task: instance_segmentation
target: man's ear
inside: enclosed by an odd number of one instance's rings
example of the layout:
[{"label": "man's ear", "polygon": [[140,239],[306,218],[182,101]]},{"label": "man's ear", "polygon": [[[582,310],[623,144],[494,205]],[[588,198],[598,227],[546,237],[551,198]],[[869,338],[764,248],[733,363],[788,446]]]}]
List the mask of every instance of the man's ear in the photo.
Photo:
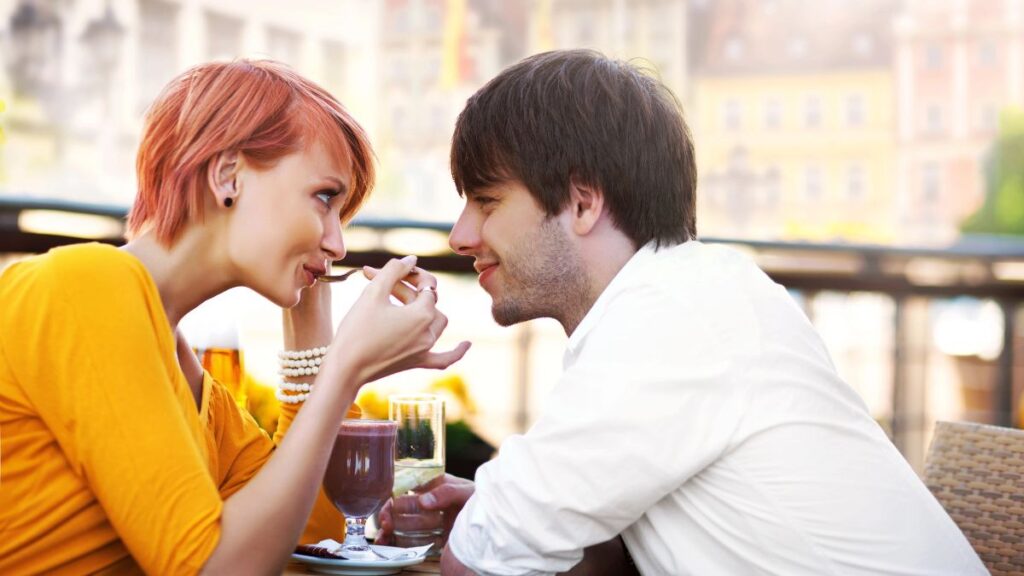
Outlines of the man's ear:
[{"label": "man's ear", "polygon": [[216,204],[230,207],[237,198],[238,192],[236,181],[241,162],[241,157],[237,151],[225,151],[214,158],[209,164],[207,177],[210,190],[214,197]]},{"label": "man's ear", "polygon": [[600,188],[586,184],[574,177],[570,179],[570,203],[569,207],[572,229],[578,235],[587,235],[594,229],[604,210],[604,194]]}]

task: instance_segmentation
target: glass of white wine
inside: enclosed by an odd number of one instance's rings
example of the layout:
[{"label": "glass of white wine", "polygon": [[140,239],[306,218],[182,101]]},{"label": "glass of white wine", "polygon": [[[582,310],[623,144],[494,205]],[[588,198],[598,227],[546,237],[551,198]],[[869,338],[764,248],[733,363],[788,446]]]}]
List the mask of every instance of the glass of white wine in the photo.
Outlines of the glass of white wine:
[{"label": "glass of white wine", "polygon": [[395,475],[393,491],[394,502],[392,514],[396,544],[402,547],[410,547],[434,544],[431,553],[439,554],[446,538],[443,511],[421,511],[416,504],[416,495],[420,489],[434,479],[443,475],[445,468],[445,411],[444,400],[438,396],[429,394],[408,394],[389,396],[389,418],[397,423],[397,438],[395,456]]}]

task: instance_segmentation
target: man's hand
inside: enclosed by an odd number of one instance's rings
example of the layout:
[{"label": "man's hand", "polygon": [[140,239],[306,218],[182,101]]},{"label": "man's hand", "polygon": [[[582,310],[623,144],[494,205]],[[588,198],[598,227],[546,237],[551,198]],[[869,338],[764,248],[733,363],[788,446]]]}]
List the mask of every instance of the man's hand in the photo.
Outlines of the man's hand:
[{"label": "man's hand", "polygon": [[[387,502],[379,514],[379,530],[376,542],[383,544],[392,543],[394,534],[394,514],[403,514],[407,518],[419,511],[432,512],[443,511],[445,534],[450,533],[456,517],[475,490],[474,482],[446,474],[416,489],[418,495],[414,502],[409,503],[415,508],[395,510],[396,503],[392,500]],[[407,499],[400,499],[397,506],[406,506]],[[431,522],[432,518],[425,518],[424,522]]]}]

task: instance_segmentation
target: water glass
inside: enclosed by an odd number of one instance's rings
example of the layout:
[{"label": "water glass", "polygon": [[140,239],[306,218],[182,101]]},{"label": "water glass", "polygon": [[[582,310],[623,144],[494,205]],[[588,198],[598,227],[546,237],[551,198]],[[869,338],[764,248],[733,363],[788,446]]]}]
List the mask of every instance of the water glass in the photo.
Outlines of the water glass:
[{"label": "water glass", "polygon": [[444,400],[438,396],[429,394],[393,395],[389,397],[389,416],[397,425],[397,442],[395,458],[395,477],[392,514],[396,544],[403,547],[409,547],[435,544],[432,553],[439,553],[444,544],[445,534],[443,511],[422,511],[418,505],[416,495],[422,486],[445,473],[445,431]]}]

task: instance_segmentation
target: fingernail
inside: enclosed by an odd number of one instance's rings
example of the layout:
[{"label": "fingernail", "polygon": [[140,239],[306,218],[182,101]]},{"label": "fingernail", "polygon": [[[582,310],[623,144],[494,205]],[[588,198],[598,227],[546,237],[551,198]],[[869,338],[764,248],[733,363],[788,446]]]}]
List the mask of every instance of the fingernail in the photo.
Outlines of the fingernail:
[{"label": "fingernail", "polygon": [[400,260],[405,264],[410,265],[415,265],[417,258],[415,255],[409,255],[404,257]]},{"label": "fingernail", "polygon": [[419,502],[421,506],[430,507],[434,506],[436,503],[436,499],[433,495],[428,493],[429,494],[424,494],[419,497]]}]

